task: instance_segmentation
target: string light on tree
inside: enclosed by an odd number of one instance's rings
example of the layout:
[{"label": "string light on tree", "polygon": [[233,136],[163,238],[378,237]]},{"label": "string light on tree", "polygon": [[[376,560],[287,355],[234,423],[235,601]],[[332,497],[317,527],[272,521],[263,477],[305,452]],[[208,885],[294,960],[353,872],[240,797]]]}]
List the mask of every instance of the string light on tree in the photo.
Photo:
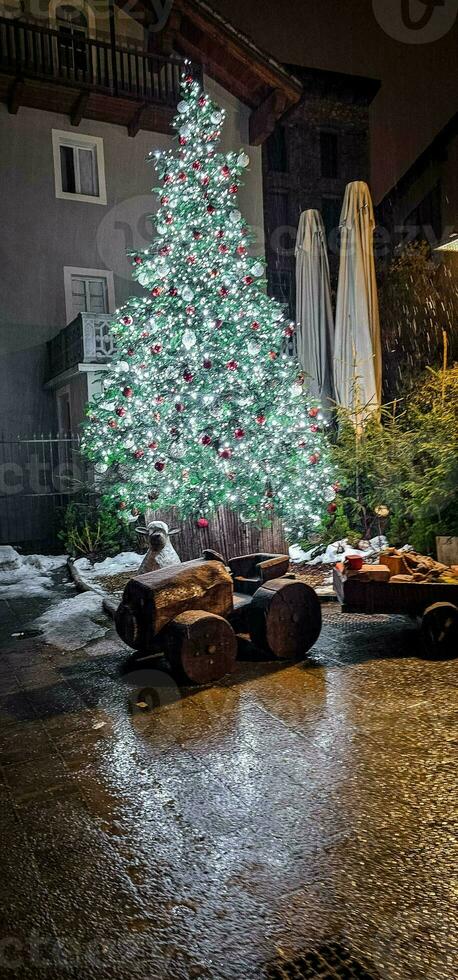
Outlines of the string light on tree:
[{"label": "string light on tree", "polygon": [[155,150],[148,154],[158,176],[155,234],[149,247],[131,254],[133,276],[145,289],[144,295],[132,297],[117,314],[113,329],[117,350],[104,378],[103,392],[90,406],[82,445],[89,459],[97,462],[106,500],[117,509],[123,520],[134,520],[149,507],[176,507],[184,519],[192,515],[202,529],[216,509],[225,504],[238,511],[243,521],[269,522],[276,513],[283,521],[289,538],[304,536],[318,526],[335,494],[320,406],[307,403],[304,379],[295,360],[284,352],[285,339],[294,335],[294,324],[289,323],[278,304],[265,293],[264,264],[249,253],[254,239],[237,205],[243,172],[250,162],[245,151],[217,153],[224,112],[210,100],[186,68],[174,124],[178,147],[167,151]]}]

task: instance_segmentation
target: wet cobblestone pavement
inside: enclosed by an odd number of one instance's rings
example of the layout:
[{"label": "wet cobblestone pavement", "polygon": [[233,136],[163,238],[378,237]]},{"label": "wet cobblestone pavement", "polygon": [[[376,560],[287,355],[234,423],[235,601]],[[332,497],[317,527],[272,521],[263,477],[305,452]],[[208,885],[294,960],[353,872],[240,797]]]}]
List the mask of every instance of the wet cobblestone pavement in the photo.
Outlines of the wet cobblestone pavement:
[{"label": "wet cobblestone pavement", "polygon": [[[457,824],[456,819],[456,662],[431,663],[420,658],[417,630],[402,618],[342,616],[334,603],[324,607],[324,628],[309,660],[301,665],[239,663],[233,676],[211,689],[179,692],[156,671],[122,671],[127,653],[112,631],[83,649],[64,654],[35,637],[10,637],[44,608],[13,600],[2,604],[3,628],[0,674],[1,829],[2,839],[0,973],[5,976],[60,978],[260,978],[306,977],[405,980],[448,980],[456,977]],[[162,703],[149,711],[151,697]]]}]

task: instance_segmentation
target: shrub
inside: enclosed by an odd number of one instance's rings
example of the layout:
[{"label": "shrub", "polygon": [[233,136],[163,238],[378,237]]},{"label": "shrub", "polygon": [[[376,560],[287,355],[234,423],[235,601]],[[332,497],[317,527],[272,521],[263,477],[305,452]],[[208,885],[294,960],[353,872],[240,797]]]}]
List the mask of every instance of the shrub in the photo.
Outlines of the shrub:
[{"label": "shrub", "polygon": [[66,550],[72,557],[86,557],[92,562],[99,560],[124,550],[137,550],[138,540],[132,527],[120,521],[117,515],[93,502],[72,502],[65,509],[62,519],[62,526],[58,536],[63,543]]}]

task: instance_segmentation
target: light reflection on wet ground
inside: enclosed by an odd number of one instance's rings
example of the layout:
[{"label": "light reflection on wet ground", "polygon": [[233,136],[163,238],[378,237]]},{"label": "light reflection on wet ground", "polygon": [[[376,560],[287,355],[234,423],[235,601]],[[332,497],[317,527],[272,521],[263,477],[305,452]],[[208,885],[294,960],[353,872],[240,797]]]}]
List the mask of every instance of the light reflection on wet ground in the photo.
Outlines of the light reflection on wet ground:
[{"label": "light reflection on wet ground", "polygon": [[[9,975],[55,977],[261,978],[275,956],[293,955],[335,941],[370,963],[374,978],[438,980],[456,977],[456,813],[456,662],[430,663],[419,658],[417,630],[401,618],[341,616],[336,605],[325,606],[323,632],[305,665],[238,664],[235,674],[214,688],[181,692],[156,671],[120,673],[127,656],[113,633],[81,651],[63,654],[33,637],[10,637],[31,618],[20,603],[11,602],[5,621],[6,640],[0,662],[0,742],[3,787],[0,810],[4,868],[0,880],[2,905],[6,911],[0,958]],[[152,710],[137,706],[159,702]]]}]

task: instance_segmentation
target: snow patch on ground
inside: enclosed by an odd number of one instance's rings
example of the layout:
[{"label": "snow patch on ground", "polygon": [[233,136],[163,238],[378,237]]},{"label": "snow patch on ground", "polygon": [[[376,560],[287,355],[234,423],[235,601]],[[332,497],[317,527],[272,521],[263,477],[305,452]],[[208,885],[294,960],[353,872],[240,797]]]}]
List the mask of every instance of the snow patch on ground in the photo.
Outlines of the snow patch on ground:
[{"label": "snow patch on ground", "polygon": [[292,545],[289,549],[289,554],[291,562],[297,564],[306,562],[311,565],[326,564],[334,564],[339,561],[343,561],[347,555],[355,555],[360,556],[365,559],[375,556],[388,547],[388,542],[385,536],[376,536],[368,541],[364,550],[360,550],[349,545],[347,539],[343,539],[330,544],[323,553],[313,558],[316,548],[306,552],[298,544]]},{"label": "snow patch on ground", "polygon": [[0,596],[7,598],[31,596],[36,597],[44,597],[48,596],[53,587],[52,572],[64,566],[67,560],[67,556],[21,555],[9,545],[0,546]]},{"label": "snow patch on ground", "polygon": [[33,628],[39,629],[43,634],[44,641],[66,651],[77,650],[93,640],[98,640],[106,634],[109,628],[103,609],[101,596],[92,592],[86,592],[64,600],[51,607],[31,624]]},{"label": "snow patch on ground", "polygon": [[78,559],[73,563],[82,581],[90,586],[95,591],[103,593],[103,588],[99,580],[104,577],[117,575],[122,572],[137,572],[143,557],[136,552],[123,552],[113,557],[110,557],[100,562],[96,562],[92,566],[88,559],[84,558]]}]

